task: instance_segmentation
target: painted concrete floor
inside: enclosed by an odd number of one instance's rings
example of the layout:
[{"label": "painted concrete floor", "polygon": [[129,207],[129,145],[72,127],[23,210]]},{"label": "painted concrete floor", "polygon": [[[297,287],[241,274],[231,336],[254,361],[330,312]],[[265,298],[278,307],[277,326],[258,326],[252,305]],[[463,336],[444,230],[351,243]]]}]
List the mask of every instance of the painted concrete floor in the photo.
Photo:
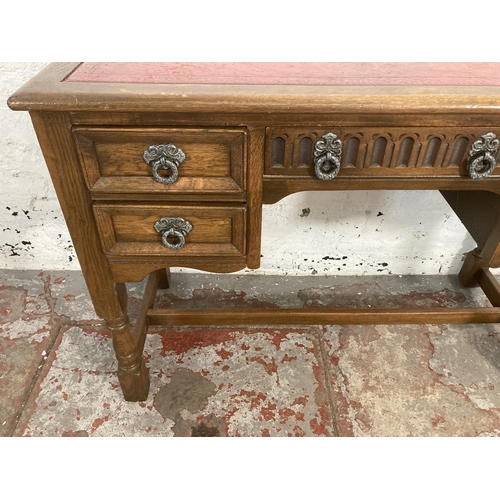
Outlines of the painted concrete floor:
[{"label": "painted concrete floor", "polygon": [[[124,402],[115,373],[117,368],[109,334],[94,313],[80,272],[18,271],[0,270],[0,436],[496,436],[500,434],[500,327],[496,325],[428,325],[289,327],[151,328],[145,344],[145,356],[151,379],[150,397],[143,403]],[[242,307],[259,305],[263,307],[425,307],[482,306],[489,303],[480,290],[463,290],[454,276],[382,276],[353,278],[234,276],[175,273],[171,289],[159,292],[157,305],[181,307]],[[144,283],[129,285],[129,315],[135,319]]]}]

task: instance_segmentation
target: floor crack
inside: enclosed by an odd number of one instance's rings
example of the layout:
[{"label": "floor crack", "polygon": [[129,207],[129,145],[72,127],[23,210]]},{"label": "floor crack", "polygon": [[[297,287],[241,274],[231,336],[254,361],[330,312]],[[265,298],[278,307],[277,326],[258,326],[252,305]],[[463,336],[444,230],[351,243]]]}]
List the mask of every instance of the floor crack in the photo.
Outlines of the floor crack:
[{"label": "floor crack", "polygon": [[332,422],[333,432],[335,437],[340,437],[340,434],[338,426],[338,413],[333,395],[333,390],[331,384],[331,374],[329,368],[328,370],[329,364],[324,346],[325,340],[323,334],[323,326],[316,327],[318,334],[320,356],[323,367],[323,375],[325,380],[325,384],[331,413],[332,417]]},{"label": "floor crack", "polygon": [[50,310],[48,322],[52,339],[42,354],[41,358],[37,365],[37,369],[24,393],[21,403],[14,416],[4,436],[13,437],[18,428],[21,421],[27,405],[32,397],[33,391],[39,381],[42,372],[47,362],[54,347],[60,336],[62,329],[72,324],[61,319],[60,316],[55,313],[56,299],[52,297],[51,288],[50,275],[44,275],[41,280],[44,285],[44,291],[43,295],[47,302]]},{"label": "floor crack", "polygon": [[28,387],[25,392],[20,406],[16,412],[5,435],[11,437],[13,437],[18,427],[24,413],[26,406],[30,399],[34,389],[39,380],[41,374],[53,349],[53,348],[59,337],[62,329],[67,325],[62,323],[55,327],[57,331],[51,342],[47,347],[39,363],[36,371],[32,378]]}]

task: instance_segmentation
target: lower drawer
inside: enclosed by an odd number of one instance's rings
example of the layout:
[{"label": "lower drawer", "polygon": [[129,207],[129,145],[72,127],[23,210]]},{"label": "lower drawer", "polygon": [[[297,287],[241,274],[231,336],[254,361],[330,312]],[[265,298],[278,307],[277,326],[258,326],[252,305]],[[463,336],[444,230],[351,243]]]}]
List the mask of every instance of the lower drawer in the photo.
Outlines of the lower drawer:
[{"label": "lower drawer", "polygon": [[104,252],[111,256],[158,257],[163,258],[235,257],[240,258],[246,256],[246,208],[242,206],[227,207],[215,206],[147,205],[123,204],[103,204],[99,203],[94,205],[94,212],[98,227]]}]

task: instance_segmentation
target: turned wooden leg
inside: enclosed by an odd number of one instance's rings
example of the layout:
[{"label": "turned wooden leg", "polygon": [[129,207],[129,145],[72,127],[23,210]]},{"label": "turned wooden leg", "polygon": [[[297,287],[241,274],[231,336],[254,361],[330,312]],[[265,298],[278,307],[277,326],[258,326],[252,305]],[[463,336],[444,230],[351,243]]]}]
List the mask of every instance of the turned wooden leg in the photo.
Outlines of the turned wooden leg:
[{"label": "turned wooden leg", "polygon": [[127,295],[125,285],[115,284],[106,255],[102,250],[102,244],[93,209],[93,204],[85,178],[82,174],[80,162],[75,146],[72,128],[73,124],[69,113],[32,113],[32,117],[61,205],[96,313],[99,317],[103,318],[112,334],[114,348],[118,362],[118,377],[125,399],[131,401],[141,401],[147,398],[149,387],[148,374],[142,358],[142,349],[131,333],[127,316]]},{"label": "turned wooden leg", "polygon": [[125,284],[121,283],[115,284],[103,279],[108,275],[101,274],[101,288],[88,287],[93,299],[97,314],[104,319],[107,327],[112,335],[113,346],[118,365],[118,378],[125,400],[130,401],[143,401],[147,399],[150,383],[147,369],[142,356],[142,351],[144,344],[143,335],[139,339],[131,330],[127,313],[127,306],[128,298]]},{"label": "turned wooden leg", "polygon": [[134,341],[130,332],[130,328],[127,315],[119,318],[106,320],[106,325],[112,334],[113,342],[113,346],[118,364],[118,378],[125,400],[130,401],[142,401],[147,400],[150,382],[147,369],[142,358],[137,351]]},{"label": "turned wooden leg", "polygon": [[132,335],[127,314],[127,292],[124,284],[117,284],[116,287],[121,313],[118,317],[105,318],[106,325],[112,334],[113,346],[118,364],[118,378],[125,400],[130,401],[142,401],[147,400],[150,382],[147,369],[142,356],[142,347],[139,351],[136,341]]}]

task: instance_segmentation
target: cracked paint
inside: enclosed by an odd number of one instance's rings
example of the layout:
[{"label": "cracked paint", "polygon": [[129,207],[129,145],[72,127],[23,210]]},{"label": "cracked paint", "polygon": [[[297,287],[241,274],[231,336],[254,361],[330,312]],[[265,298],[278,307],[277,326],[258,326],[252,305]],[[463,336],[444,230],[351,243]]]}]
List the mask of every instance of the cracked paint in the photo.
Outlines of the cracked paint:
[{"label": "cracked paint", "polygon": [[413,291],[406,293],[397,293],[386,290],[376,283],[336,287],[318,287],[301,290],[298,295],[306,307],[312,307],[344,308],[349,307],[399,308],[438,307],[449,307],[464,303],[466,299],[463,293],[451,291],[447,288],[434,292],[421,292]]},{"label": "cracked paint", "polygon": [[29,387],[39,368],[43,364],[48,348],[55,334],[51,317],[52,312],[45,284],[39,278],[34,278],[32,274],[20,273],[20,278],[12,279],[10,272],[2,271],[0,293],[0,308],[2,312],[0,319],[0,420],[5,423],[0,429],[0,435],[9,435],[12,431],[11,427],[23,401],[29,393]]},{"label": "cracked paint", "polygon": [[439,380],[444,384],[465,395],[476,408],[483,410],[498,410],[500,406],[500,394],[498,390],[500,386],[500,332],[493,326],[485,325],[481,332],[468,325],[452,325],[434,329],[429,332],[429,339],[434,348],[433,356],[429,363],[431,369],[439,375]]},{"label": "cracked paint", "polygon": [[155,307],[160,308],[167,308],[171,307],[180,308],[207,308],[214,304],[223,302],[225,307],[249,307],[272,308],[277,308],[274,303],[267,301],[263,301],[253,297],[249,298],[245,291],[225,290],[219,287],[205,289],[193,289],[190,297],[182,298],[171,292],[165,292],[156,300]]},{"label": "cracked paint", "polygon": [[[194,339],[189,339],[193,330],[185,328],[175,330],[153,331],[147,336],[146,349],[151,378],[151,389],[149,399],[141,404],[124,402],[116,381],[116,366],[109,336],[88,326],[84,328],[74,327],[65,330],[44,375],[29,418],[20,428],[19,435],[59,435],[76,429],[88,432],[89,436],[108,435],[155,435],[160,436],[207,434],[234,436],[251,436],[267,434],[274,436],[309,436],[334,434],[327,396],[324,392],[323,374],[318,368],[316,335],[308,329],[267,330],[195,329]],[[162,414],[153,407],[161,408],[162,392],[178,373],[192,373],[195,381],[205,379],[211,388],[206,402],[195,404],[179,403],[174,415],[163,409]],[[256,359],[268,360],[272,369],[267,368]],[[166,348],[166,337],[170,340],[172,348]]]},{"label": "cracked paint", "polygon": [[[326,343],[330,345],[328,351],[339,421],[340,435],[368,436],[476,436],[486,432],[496,432],[500,427],[500,411],[498,393],[500,375],[497,368],[487,364],[484,357],[477,355],[468,362],[465,357],[457,357],[459,352],[471,353],[471,349],[459,351],[449,345],[456,341],[459,330],[448,324],[444,333],[439,326],[427,325],[407,325],[401,326],[360,326],[328,327],[324,331]],[[483,381],[482,398],[487,398],[488,405],[474,401],[474,381]],[[442,349],[438,353],[430,342],[430,338]],[[463,370],[459,378],[457,371],[460,366]],[[492,381],[493,373],[497,391],[492,390],[495,386]],[[481,371],[489,375],[481,378]],[[462,381],[470,386],[462,385]]]}]

